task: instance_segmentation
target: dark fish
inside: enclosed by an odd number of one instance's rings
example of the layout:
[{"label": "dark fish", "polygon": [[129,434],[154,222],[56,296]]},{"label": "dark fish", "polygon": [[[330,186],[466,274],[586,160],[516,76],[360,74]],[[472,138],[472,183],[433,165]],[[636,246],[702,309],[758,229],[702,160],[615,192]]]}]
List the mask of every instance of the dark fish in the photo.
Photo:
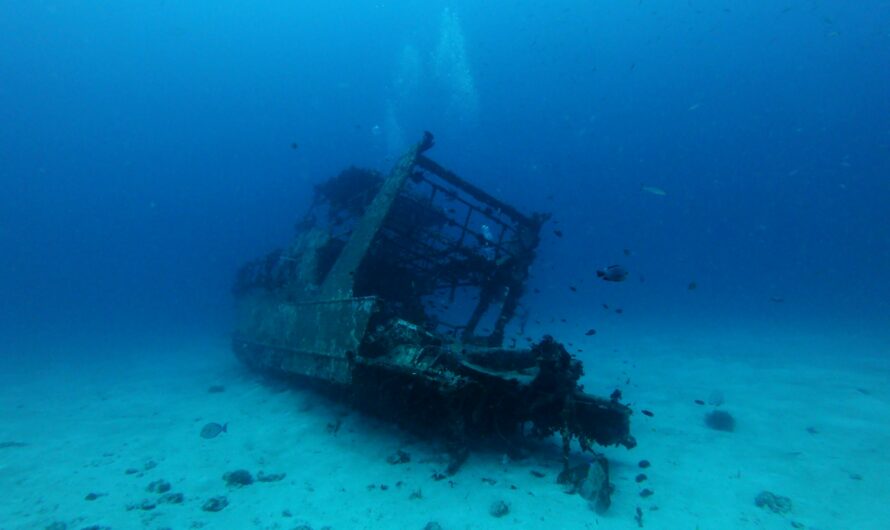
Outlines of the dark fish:
[{"label": "dark fish", "polygon": [[291,149],[296,150],[300,147],[299,146],[296,142],[292,142],[294,143],[291,143]]},{"label": "dark fish", "polygon": [[629,249],[625,248],[624,250],[623,248],[623,252],[625,256],[630,256],[632,255],[632,251]]},{"label": "dark fish", "polygon": [[616,389],[611,393],[610,398],[613,401],[619,401],[622,397],[622,393],[620,389]]},{"label": "dark fish", "polygon": [[697,287],[697,283],[695,282],[690,282],[687,287],[688,290],[695,290]]},{"label": "dark fish", "polygon": [[586,336],[591,336],[596,334],[596,330],[592,328],[585,333]]},{"label": "dark fish", "polygon": [[699,405],[703,405],[706,403],[703,400],[697,399],[693,401]]},{"label": "dark fish", "polygon": [[227,432],[227,423],[222,425],[218,423],[212,422],[207,424],[201,429],[200,434],[201,438],[210,439],[214,438],[220,434]]},{"label": "dark fish", "polygon": [[574,286],[569,286],[569,289],[573,292],[577,292],[577,288]]},{"label": "dark fish", "polygon": [[554,235],[555,235],[560,238],[563,236],[563,232],[560,230],[555,230],[553,231]]},{"label": "dark fish", "polygon": [[620,265],[612,265],[604,269],[596,270],[596,276],[606,281],[619,282],[624,281],[628,275],[628,271]]},{"label": "dark fish", "polygon": [[607,310],[609,309],[609,305],[604,303],[602,305],[603,309]]},{"label": "dark fish", "polygon": [[769,298],[769,301],[775,303],[782,303],[785,301],[784,298],[774,296]]},{"label": "dark fish", "polygon": [[641,409],[642,414],[646,415],[644,416],[653,417],[654,415],[655,414],[651,411],[643,409],[642,411]]},{"label": "dark fish", "polygon": [[621,308],[616,308],[614,313],[621,314],[623,313],[623,309]]}]

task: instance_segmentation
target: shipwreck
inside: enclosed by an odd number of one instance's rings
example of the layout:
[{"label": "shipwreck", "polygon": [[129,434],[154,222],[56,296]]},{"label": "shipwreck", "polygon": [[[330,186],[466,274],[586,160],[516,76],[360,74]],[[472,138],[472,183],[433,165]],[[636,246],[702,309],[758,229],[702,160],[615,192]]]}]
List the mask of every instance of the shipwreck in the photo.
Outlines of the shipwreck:
[{"label": "shipwreck", "polygon": [[517,315],[546,214],[524,214],[443,167],[425,154],[433,145],[433,136],[428,133],[397,162],[389,175],[352,167],[316,187],[310,211],[296,226],[296,236],[288,246],[244,265],[239,271],[233,289],[237,304],[237,323],[232,345],[238,358],[254,369],[308,380],[335,391],[359,409],[394,420],[410,429],[445,438],[455,456],[448,472],[456,472],[471,441],[479,438],[509,441],[519,438],[561,436],[567,474],[571,442],[576,440],[582,451],[593,452],[594,445],[634,447],[629,425],[630,409],[616,398],[602,398],[585,393],[579,382],[584,367],[558,342],[549,336],[519,348],[514,337],[523,332]]}]

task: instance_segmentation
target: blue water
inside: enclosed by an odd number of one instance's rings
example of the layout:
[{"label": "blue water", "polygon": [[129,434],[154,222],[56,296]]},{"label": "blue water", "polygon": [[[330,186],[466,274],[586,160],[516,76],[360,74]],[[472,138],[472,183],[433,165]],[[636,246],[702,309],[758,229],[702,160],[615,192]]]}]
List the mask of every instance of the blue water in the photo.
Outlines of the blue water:
[{"label": "blue water", "polygon": [[[110,360],[130,346],[144,358],[142,345],[157,342],[221,356],[233,323],[232,279],[239,265],[287,242],[310,200],[313,186],[352,164],[387,171],[401,152],[429,129],[437,138],[431,157],[521,210],[553,213],[545,228],[526,303],[540,333],[570,330],[577,335],[592,326],[609,351],[665,335],[728,345],[723,360],[738,351],[773,355],[743,344],[744,336],[771,329],[782,341],[844,360],[847,337],[866,336],[870,355],[890,353],[890,168],[890,2],[883,0],[787,0],[779,2],[732,2],[727,0],[515,1],[189,1],[97,2],[4,0],[0,10],[0,356],[33,361],[51,351],[57,360],[77,350]],[[882,407],[872,387],[846,375],[839,416],[867,416]],[[631,275],[621,284],[597,280],[596,269],[622,264]],[[708,376],[682,396],[688,406],[718,376]],[[623,521],[631,525],[634,492],[619,499]],[[785,367],[806,349],[781,348]],[[665,440],[643,433],[640,452]],[[655,391],[647,399],[671,403],[673,394]],[[37,439],[54,439],[52,426],[39,426]],[[618,382],[627,376],[616,359],[611,378]],[[744,389],[746,371],[725,376]],[[747,505],[760,482],[738,494]],[[806,388],[830,379],[808,374]],[[812,330],[834,334],[822,346]],[[819,405],[797,402],[795,410],[814,411]],[[778,395],[795,393],[791,379]],[[11,426],[1,436],[22,438]],[[794,437],[810,437],[795,423]],[[664,382],[656,369],[648,381]]]},{"label": "blue water", "polygon": [[[576,297],[555,284],[546,301],[561,304],[600,303],[593,269],[620,262],[647,280],[622,290],[623,304],[656,316],[665,309],[727,318],[776,314],[890,324],[890,232],[888,222],[890,151],[890,4],[879,0],[759,3],[642,1],[627,2],[369,2],[275,2],[247,7],[235,2],[54,3],[9,1],[0,6],[0,237],[0,324],[8,336],[118,332],[222,330],[230,320],[229,282],[238,263],[287,240],[314,184],[352,163],[388,170],[393,154],[392,129],[411,143],[427,128],[437,135],[433,157],[526,210],[551,211],[566,237],[545,239],[535,280],[550,286],[549,274],[590,285]],[[641,184],[661,188],[665,197],[640,191]],[[453,78],[467,75],[469,90]]]}]

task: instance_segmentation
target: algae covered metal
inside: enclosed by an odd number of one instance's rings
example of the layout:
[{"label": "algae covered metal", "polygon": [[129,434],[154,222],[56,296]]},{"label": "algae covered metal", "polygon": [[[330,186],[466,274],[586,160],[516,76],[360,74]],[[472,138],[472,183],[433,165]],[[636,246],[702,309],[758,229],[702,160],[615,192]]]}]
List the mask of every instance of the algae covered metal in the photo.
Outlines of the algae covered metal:
[{"label": "algae covered metal", "polygon": [[[516,317],[546,214],[525,215],[425,156],[434,141],[428,133],[399,160],[389,175],[352,167],[318,186],[309,212],[297,226],[295,239],[287,246],[241,267],[234,286],[238,314],[232,347],[242,361],[256,369],[306,378],[338,392],[358,408],[392,419],[419,432],[444,436],[457,455],[463,454],[472,438],[494,438],[510,444],[525,437],[561,434],[567,459],[571,440],[576,439],[583,450],[592,451],[593,444],[635,446],[629,430],[630,409],[616,400],[586,395],[578,382],[583,372],[582,363],[550,336],[526,348],[504,347],[505,336],[522,333],[523,322]],[[457,457],[451,471],[461,465]]]}]

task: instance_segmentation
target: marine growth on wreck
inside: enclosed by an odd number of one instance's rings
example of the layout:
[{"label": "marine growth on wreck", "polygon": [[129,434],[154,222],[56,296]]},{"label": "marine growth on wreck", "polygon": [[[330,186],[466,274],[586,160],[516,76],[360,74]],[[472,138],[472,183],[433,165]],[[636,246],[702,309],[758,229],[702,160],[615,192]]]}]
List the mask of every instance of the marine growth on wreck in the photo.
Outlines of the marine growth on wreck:
[{"label": "marine growth on wreck", "polygon": [[403,155],[389,174],[352,167],[316,187],[311,209],[296,226],[296,235],[288,245],[241,267],[233,289],[239,311],[232,345],[239,359],[254,369],[306,379],[340,395],[364,411],[393,420],[411,430],[446,440],[453,458],[448,472],[456,472],[474,439],[488,439],[509,445],[528,437],[562,436],[566,468],[563,478],[571,476],[568,460],[572,439],[584,451],[593,452],[594,445],[634,447],[629,425],[630,409],[616,399],[587,395],[579,383],[583,364],[549,335],[525,349],[503,347],[506,331],[516,315],[547,214],[524,214],[446,169],[425,154],[434,144],[430,133]]}]

